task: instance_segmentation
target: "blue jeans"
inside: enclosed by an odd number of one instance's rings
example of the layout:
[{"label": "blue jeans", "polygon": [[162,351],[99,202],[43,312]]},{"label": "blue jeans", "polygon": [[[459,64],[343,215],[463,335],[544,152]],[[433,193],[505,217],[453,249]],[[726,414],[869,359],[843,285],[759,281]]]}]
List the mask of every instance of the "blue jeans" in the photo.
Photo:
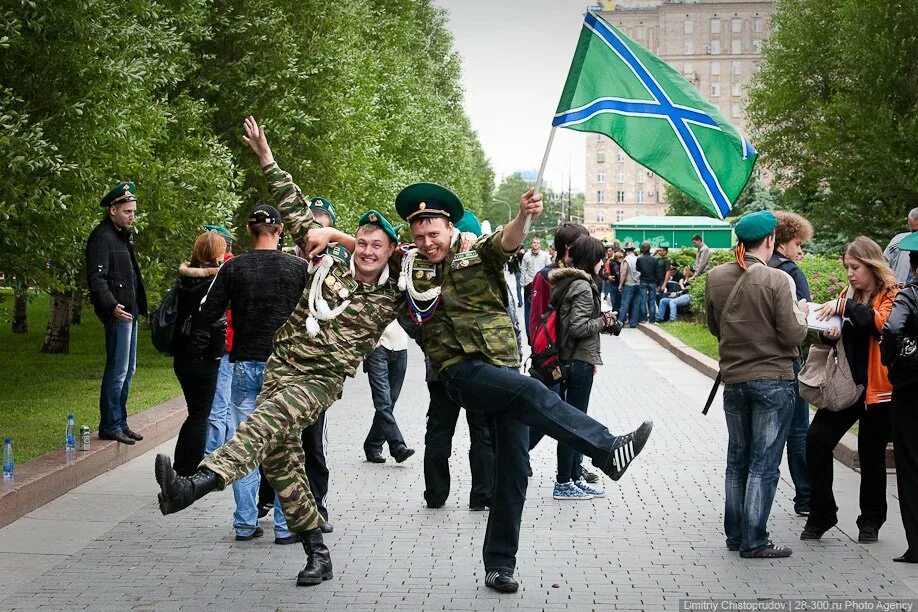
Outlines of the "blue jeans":
[{"label": "blue jeans", "polygon": [[233,372],[233,365],[229,360],[229,353],[225,353],[221,360],[217,377],[217,382],[213,401],[208,419],[207,434],[205,445],[205,454],[208,455],[224,444],[232,437],[230,419],[230,413]]},{"label": "blue jeans", "polygon": [[661,323],[666,317],[669,310],[669,321],[673,322],[677,320],[678,307],[690,305],[691,301],[691,297],[688,293],[674,298],[663,298],[661,301],[657,310],[656,321]]},{"label": "blue jeans", "polygon": [[517,296],[517,304],[523,304],[523,298],[521,277],[521,273],[517,272],[517,273],[513,275],[515,279]]},{"label": "blue jeans", "polygon": [[[257,397],[262,388],[265,362],[257,361],[238,361],[234,363],[231,395],[232,401],[231,416],[227,436],[231,438],[240,425],[255,410]],[[257,469],[232,484],[236,508],[233,517],[233,525],[238,536],[250,536],[258,525],[258,515],[257,500],[260,483],[260,473]],[[274,515],[274,529],[275,537],[288,537],[290,533],[278,498],[275,494]]]},{"label": "blue jeans", "polygon": [[640,289],[639,285],[624,285],[622,291],[620,314],[620,318],[623,322],[627,321],[632,328],[637,327],[640,314]]},{"label": "blue jeans", "polygon": [[657,286],[655,283],[645,283],[640,283],[641,298],[641,302],[646,308],[641,317],[642,320],[646,319],[650,321],[656,320],[657,312],[657,304],[656,300]]},{"label": "blue jeans", "polygon": [[115,320],[104,321],[106,357],[106,362],[100,390],[100,419],[99,434],[104,435],[113,435],[124,430],[127,426],[127,413],[126,409],[132,377],[136,368],[136,359],[138,324],[136,319],[131,322]]},{"label": "blue jeans", "polygon": [[[809,418],[810,412],[808,402],[799,394],[799,386],[794,384],[795,404],[787,441],[787,455],[789,472],[795,488],[794,507],[796,512],[809,510],[810,504],[810,486],[807,473],[806,452],[806,440],[810,422]],[[803,360],[799,357],[793,365],[796,378],[803,366]]]},{"label": "blue jeans", "polygon": [[406,445],[394,416],[394,406],[400,394],[407,368],[407,350],[393,351],[379,345],[364,361],[364,369],[368,375],[375,411],[371,427],[363,445],[366,450],[381,451],[384,443],[388,443],[390,452]]},{"label": "blue jeans", "polygon": [[746,382],[725,385],[723,402],[729,438],[727,456],[726,479],[725,528],[727,547],[743,551],[753,551],[768,544],[767,522],[773,502],[779,477],[779,468],[794,409],[794,381],[755,380]]}]

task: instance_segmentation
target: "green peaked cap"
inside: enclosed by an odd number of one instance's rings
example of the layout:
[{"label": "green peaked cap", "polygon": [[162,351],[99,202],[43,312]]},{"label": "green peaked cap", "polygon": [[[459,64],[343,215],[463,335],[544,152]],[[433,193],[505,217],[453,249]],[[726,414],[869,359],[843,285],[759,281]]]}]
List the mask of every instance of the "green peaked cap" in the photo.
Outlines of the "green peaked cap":
[{"label": "green peaked cap", "polygon": [[104,208],[124,203],[137,201],[136,194],[136,185],[132,182],[119,182],[116,186],[109,191],[100,201],[100,206]]},{"label": "green peaked cap", "polygon": [[375,225],[382,229],[393,242],[398,242],[398,234],[396,230],[386,218],[386,217],[379,212],[371,208],[359,217],[359,226],[368,225],[368,224]]},{"label": "green peaked cap", "polygon": [[735,233],[738,239],[743,242],[753,242],[761,239],[771,234],[775,230],[777,223],[777,217],[770,211],[760,211],[747,214],[741,217],[734,228]]},{"label": "green peaked cap", "polygon": [[465,211],[460,199],[452,191],[438,184],[426,182],[419,182],[408,186],[401,190],[396,197],[395,204],[397,213],[406,221],[410,222],[416,218],[432,217],[437,216],[445,217],[455,224],[461,220]]}]

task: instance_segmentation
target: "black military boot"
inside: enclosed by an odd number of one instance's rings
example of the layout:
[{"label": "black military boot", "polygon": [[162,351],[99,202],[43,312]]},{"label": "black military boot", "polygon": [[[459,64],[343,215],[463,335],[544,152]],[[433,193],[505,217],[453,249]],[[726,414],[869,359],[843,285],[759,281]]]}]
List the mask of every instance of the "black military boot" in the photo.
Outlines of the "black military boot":
[{"label": "black military boot", "polygon": [[323,542],[321,528],[315,528],[300,535],[302,540],[304,550],[307,556],[307,564],[297,577],[297,586],[311,586],[320,584],[325,580],[330,580],[333,576],[329,550]]},{"label": "black military boot", "polygon": [[222,487],[219,476],[212,471],[202,468],[190,476],[180,476],[172,469],[170,457],[160,454],[156,456],[155,467],[155,475],[161,491],[158,495],[160,510],[164,516],[184,509],[208,493]]}]

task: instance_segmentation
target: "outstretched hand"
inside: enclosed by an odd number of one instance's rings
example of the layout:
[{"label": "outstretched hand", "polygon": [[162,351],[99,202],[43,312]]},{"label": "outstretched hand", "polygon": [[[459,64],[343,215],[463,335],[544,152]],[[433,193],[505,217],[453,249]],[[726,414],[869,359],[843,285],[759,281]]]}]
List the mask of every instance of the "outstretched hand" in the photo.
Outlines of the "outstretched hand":
[{"label": "outstretched hand", "polygon": [[257,156],[262,167],[269,165],[274,162],[273,154],[267,140],[264,126],[260,126],[257,122],[254,117],[250,115],[244,119],[244,131],[243,140]]},{"label": "outstretched hand", "polygon": [[531,215],[533,221],[541,215],[543,209],[543,197],[541,193],[535,193],[534,189],[531,188],[520,197],[520,215],[524,216]]}]

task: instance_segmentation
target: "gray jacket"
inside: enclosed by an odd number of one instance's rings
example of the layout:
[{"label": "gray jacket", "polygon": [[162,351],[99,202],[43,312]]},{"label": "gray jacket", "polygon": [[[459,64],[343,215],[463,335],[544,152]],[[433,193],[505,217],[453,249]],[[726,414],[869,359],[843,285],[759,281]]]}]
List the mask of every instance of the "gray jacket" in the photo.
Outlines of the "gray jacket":
[{"label": "gray jacket", "polygon": [[552,295],[551,302],[557,312],[560,325],[558,342],[559,346],[559,358],[563,361],[579,360],[594,365],[601,365],[600,334],[603,324],[600,308],[600,297],[598,289],[592,278],[583,271],[573,268],[559,268],[549,272],[549,279],[552,285]]}]

